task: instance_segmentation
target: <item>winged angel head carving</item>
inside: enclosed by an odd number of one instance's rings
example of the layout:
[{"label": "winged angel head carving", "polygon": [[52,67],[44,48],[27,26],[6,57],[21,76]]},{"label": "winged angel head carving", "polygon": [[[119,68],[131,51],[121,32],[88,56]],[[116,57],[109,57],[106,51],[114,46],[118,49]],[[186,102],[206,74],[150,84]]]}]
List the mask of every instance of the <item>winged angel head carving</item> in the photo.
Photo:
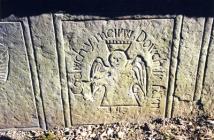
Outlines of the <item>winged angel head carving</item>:
[{"label": "winged angel head carving", "polygon": [[4,46],[4,45],[0,43],[0,82],[3,83],[1,82],[6,82],[8,75],[8,67],[9,59],[8,48]]},{"label": "winged angel head carving", "polygon": [[141,55],[131,59],[129,58],[126,52],[130,46],[132,42],[112,41],[106,42],[110,52],[107,63],[105,63],[101,57],[97,57],[94,61],[92,65],[90,76],[92,97],[94,97],[98,94],[103,94],[103,98],[101,102],[101,106],[141,106],[146,94],[147,81],[146,63]]}]

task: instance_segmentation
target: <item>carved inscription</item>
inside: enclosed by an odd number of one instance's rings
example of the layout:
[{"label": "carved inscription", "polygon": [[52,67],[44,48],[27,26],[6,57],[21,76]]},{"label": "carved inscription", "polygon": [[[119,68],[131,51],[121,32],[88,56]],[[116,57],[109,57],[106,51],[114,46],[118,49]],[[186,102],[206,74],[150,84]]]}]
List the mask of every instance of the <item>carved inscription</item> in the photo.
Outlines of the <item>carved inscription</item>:
[{"label": "carved inscription", "polygon": [[[81,48],[76,48],[78,47],[72,45],[71,39],[69,46],[71,51],[75,53],[75,58],[73,63],[71,72],[68,74],[70,82],[69,87],[73,94],[82,94],[85,100],[89,100],[93,103],[96,99],[96,96],[101,95],[103,96],[100,102],[100,106],[141,106],[149,92],[148,93],[149,82],[151,77],[162,80],[164,75],[166,75],[163,67],[162,69],[163,64],[166,59],[162,57],[157,48],[158,44],[155,43],[144,30],[137,31],[128,29],[120,28],[111,28],[104,31],[98,33],[89,38],[83,43]],[[91,53],[98,48],[107,48],[106,57],[104,58],[98,55],[91,59],[91,64],[87,64],[91,67],[88,70],[88,78],[84,80],[83,72],[82,70],[85,66],[84,62],[88,60]],[[141,51],[133,53],[132,50],[135,49],[142,49]],[[159,104],[159,100],[157,100],[155,104]],[[84,89],[88,89],[87,91]]]},{"label": "carved inscription", "polygon": [[168,82],[169,76],[171,45],[174,19],[145,19],[133,20],[96,20],[78,21],[66,20],[62,21],[62,26],[63,42],[65,53],[65,57],[67,77],[68,92],[69,92],[72,122],[78,124],[111,123],[121,121],[129,121],[134,122],[147,119],[147,118],[156,116],[160,117],[164,116]]}]

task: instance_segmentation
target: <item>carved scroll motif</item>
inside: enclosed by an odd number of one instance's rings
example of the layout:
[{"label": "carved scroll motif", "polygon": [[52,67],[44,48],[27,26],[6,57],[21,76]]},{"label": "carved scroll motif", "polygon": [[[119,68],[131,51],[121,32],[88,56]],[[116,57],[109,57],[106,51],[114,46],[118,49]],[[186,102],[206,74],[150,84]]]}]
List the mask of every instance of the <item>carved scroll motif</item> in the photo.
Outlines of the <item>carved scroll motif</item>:
[{"label": "carved scroll motif", "polygon": [[3,44],[0,44],[0,82],[3,83],[1,82],[6,82],[8,75],[9,58],[9,54],[7,46],[6,48]]}]

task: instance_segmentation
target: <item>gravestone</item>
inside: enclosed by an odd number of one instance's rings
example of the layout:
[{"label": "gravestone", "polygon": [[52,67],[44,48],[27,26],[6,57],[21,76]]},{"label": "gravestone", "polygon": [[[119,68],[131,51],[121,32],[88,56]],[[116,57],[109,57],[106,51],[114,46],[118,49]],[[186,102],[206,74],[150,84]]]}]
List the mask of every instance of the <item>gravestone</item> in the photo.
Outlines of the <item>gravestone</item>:
[{"label": "gravestone", "polygon": [[17,22],[1,22],[0,25],[1,42],[0,45],[0,54],[1,58],[0,63],[0,83],[1,81],[0,88],[0,115],[1,122],[0,123],[1,128],[7,128],[8,126],[19,127],[38,127],[38,121],[37,117],[36,108],[34,105],[34,98],[32,95],[33,91],[32,82],[32,77],[30,74],[30,70],[29,63],[26,50],[21,23]]},{"label": "gravestone", "polygon": [[61,21],[61,34],[65,52],[65,61],[68,85],[68,92],[70,96],[72,107],[72,120],[74,124],[101,123],[108,123],[117,122],[121,120],[128,121],[139,121],[149,117],[150,116],[164,116],[164,113],[167,93],[167,83],[170,59],[169,59],[171,48],[169,47],[172,39],[173,25],[173,19],[161,19],[157,18],[153,19],[149,18],[134,20],[129,19],[123,20],[101,20],[73,21],[70,19]]},{"label": "gravestone", "polygon": [[177,116],[188,117],[200,111],[214,117],[213,79],[213,52],[214,38],[213,17],[189,17],[181,14],[173,15],[132,15],[126,16],[108,17],[92,15],[77,15],[65,13],[40,14],[20,17],[12,15],[2,18],[0,22],[0,129],[15,128],[25,129],[39,128],[70,127],[71,125],[86,124],[114,123],[117,122],[141,122],[154,117],[175,117]]}]

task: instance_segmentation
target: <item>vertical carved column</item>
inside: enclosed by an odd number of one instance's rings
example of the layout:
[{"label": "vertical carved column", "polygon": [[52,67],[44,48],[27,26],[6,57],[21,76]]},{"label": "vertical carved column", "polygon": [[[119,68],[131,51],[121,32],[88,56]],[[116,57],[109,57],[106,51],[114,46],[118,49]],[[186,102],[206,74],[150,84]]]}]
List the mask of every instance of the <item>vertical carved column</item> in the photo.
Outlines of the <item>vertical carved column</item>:
[{"label": "vertical carved column", "polygon": [[173,93],[174,95],[176,73],[178,60],[177,60],[179,49],[180,36],[181,32],[183,16],[182,15],[178,15],[175,20],[174,30],[172,44],[171,61],[170,66],[169,79],[168,92],[167,96],[166,111],[166,117],[171,117],[173,100]]},{"label": "vertical carved column", "polygon": [[202,90],[200,100],[201,98],[201,104],[203,105],[201,109],[207,113],[210,117],[214,117],[214,84],[214,71],[213,73],[214,65],[214,31],[214,24],[211,25],[208,26],[213,28],[212,29],[209,44],[208,48],[206,61],[204,69],[204,77],[202,85]]},{"label": "vertical carved column", "polygon": [[23,23],[24,36],[25,40],[26,48],[28,55],[29,62],[31,73],[32,80],[32,84],[34,91],[35,103],[37,110],[39,122],[41,128],[46,129],[46,122],[44,112],[44,104],[43,104],[41,92],[39,83],[38,79],[38,75],[36,65],[34,53],[30,32],[29,25],[27,18],[26,17]]},{"label": "vertical carved column", "polygon": [[66,127],[70,127],[71,125],[70,112],[68,91],[67,84],[67,77],[65,61],[65,54],[63,38],[62,23],[62,21],[58,19],[56,19],[60,17],[54,16],[54,25],[56,34],[57,48],[59,64],[59,68],[61,84],[62,99],[63,105],[64,117],[65,121],[65,125]]},{"label": "vertical carved column", "polygon": [[33,43],[36,62],[39,82],[42,96],[44,104],[44,111],[46,118],[47,128],[51,128],[55,126],[64,126],[63,111],[63,109],[61,97],[61,90],[59,74],[58,61],[58,59],[54,31],[52,15],[48,14],[43,14],[43,15],[31,17],[29,21],[30,23],[31,34]]},{"label": "vertical carved column", "polygon": [[205,24],[204,29],[203,40],[201,48],[200,57],[198,67],[198,71],[196,81],[195,91],[194,100],[195,101],[199,100],[201,97],[202,88],[203,84],[204,76],[205,66],[207,58],[207,55],[209,44],[211,33],[213,21],[213,18],[207,18]]},{"label": "vertical carved column", "polygon": [[176,78],[175,85],[176,85],[175,89],[173,107],[173,117],[178,116],[189,116],[193,110],[194,106],[193,103],[193,99],[197,74],[198,64],[200,52],[203,33],[204,29],[204,25],[205,19],[203,18],[198,18],[184,17],[181,35],[179,52],[178,57],[178,62]]}]

